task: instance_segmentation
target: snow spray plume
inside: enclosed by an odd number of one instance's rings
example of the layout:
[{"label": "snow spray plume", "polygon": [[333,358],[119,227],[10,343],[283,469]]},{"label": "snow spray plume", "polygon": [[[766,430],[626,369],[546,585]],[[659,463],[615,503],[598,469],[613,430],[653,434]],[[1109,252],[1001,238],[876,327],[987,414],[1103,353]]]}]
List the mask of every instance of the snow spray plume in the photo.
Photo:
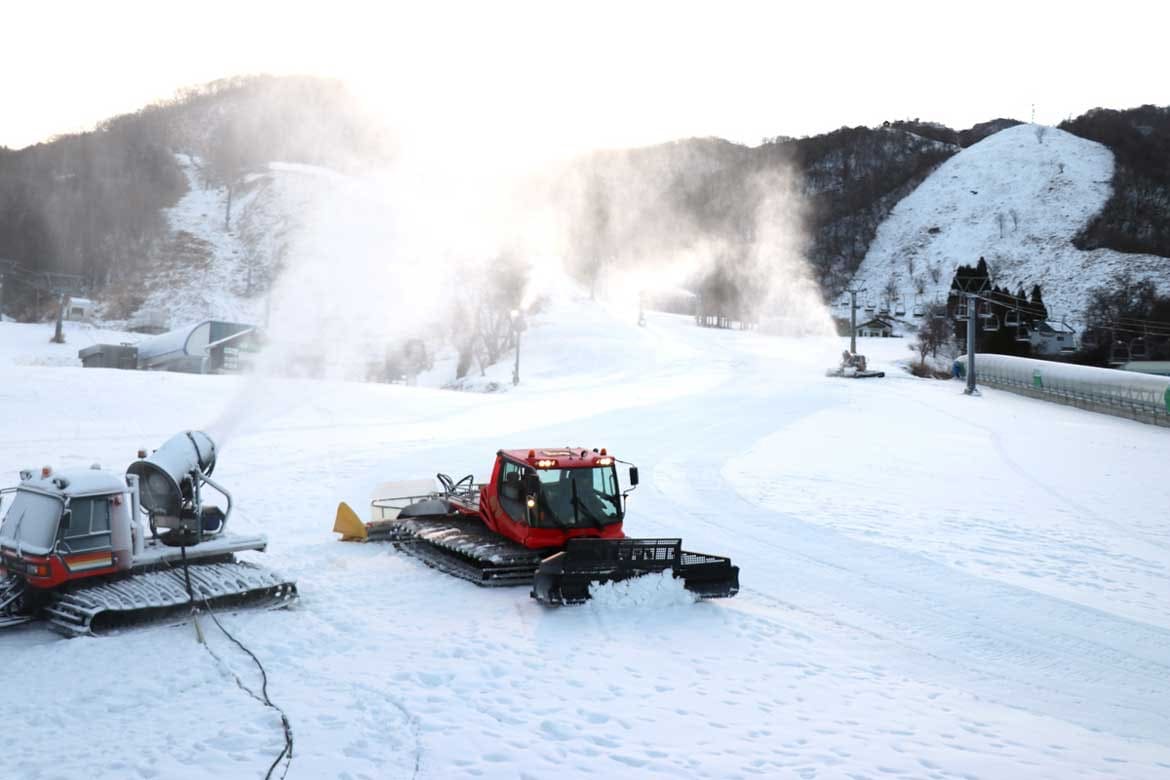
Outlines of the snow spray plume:
[{"label": "snow spray plume", "polygon": [[[313,193],[288,242],[281,273],[271,291],[267,345],[258,365],[258,373],[333,379],[368,379],[387,363],[387,351],[410,339],[424,339],[431,354],[452,344],[469,302],[476,303],[497,274],[497,258],[510,257],[529,267],[529,281],[520,300],[525,307],[545,295],[565,295],[569,276],[595,296],[633,317],[643,293],[684,287],[698,293],[705,282],[720,273],[740,297],[751,297],[757,315],[785,333],[821,333],[829,322],[801,256],[804,234],[800,199],[785,168],[776,165],[771,177],[743,175],[743,146],[707,139],[621,152],[606,152],[536,170],[491,156],[493,152],[467,144],[435,144],[423,135],[402,142],[391,165],[356,176],[305,166],[283,166],[283,174]],[[211,428],[231,433],[254,399],[269,404],[265,393],[249,391]]]},{"label": "snow spray plume", "polygon": [[786,335],[830,335],[832,323],[802,253],[807,243],[802,195],[785,162],[771,161],[764,170],[745,174],[744,147],[713,139],[693,139],[644,149],[596,153],[571,164],[557,193],[564,220],[564,253],[569,269],[588,286],[592,295],[622,309],[629,317],[645,300],[683,295],[705,296],[704,306],[722,314],[734,309],[737,318],[759,322],[771,331]]}]

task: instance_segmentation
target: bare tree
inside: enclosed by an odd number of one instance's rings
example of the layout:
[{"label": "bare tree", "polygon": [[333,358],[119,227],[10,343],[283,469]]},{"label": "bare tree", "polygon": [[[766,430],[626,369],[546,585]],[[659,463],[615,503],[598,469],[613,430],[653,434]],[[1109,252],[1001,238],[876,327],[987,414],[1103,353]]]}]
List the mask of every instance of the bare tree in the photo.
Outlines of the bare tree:
[{"label": "bare tree", "polygon": [[487,367],[499,361],[509,349],[515,346],[515,332],[512,312],[521,310],[528,270],[526,263],[513,253],[505,252],[497,256],[484,271],[475,297],[463,299],[457,304],[448,324],[449,338],[458,351],[457,378],[465,376],[473,361],[478,364],[482,376]]},{"label": "bare tree", "polygon": [[882,295],[887,304],[891,307],[896,303],[899,292],[898,276],[892,275],[882,289]]},{"label": "bare tree", "polygon": [[939,351],[949,343],[952,337],[951,324],[945,316],[946,310],[945,306],[933,305],[927,309],[921,326],[918,332],[918,340],[909,347],[912,351],[916,351],[920,356],[919,375],[927,375],[926,359],[929,354],[933,358],[937,358]]}]

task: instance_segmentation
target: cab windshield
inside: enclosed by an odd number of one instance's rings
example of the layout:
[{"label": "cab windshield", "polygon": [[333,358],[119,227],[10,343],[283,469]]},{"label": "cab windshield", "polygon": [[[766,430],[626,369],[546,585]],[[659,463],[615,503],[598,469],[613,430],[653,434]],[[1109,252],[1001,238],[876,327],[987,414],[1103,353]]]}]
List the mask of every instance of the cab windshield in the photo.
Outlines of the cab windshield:
[{"label": "cab windshield", "polygon": [[57,537],[58,527],[64,504],[59,498],[27,490],[17,490],[0,527],[0,543],[12,548],[19,546],[27,548],[38,553],[47,553],[52,547]]},{"label": "cab windshield", "polygon": [[622,519],[621,502],[615,468],[611,465],[602,467],[542,470],[537,471],[541,485],[540,501],[542,512],[553,516],[543,524],[567,527],[600,527],[618,522]]}]

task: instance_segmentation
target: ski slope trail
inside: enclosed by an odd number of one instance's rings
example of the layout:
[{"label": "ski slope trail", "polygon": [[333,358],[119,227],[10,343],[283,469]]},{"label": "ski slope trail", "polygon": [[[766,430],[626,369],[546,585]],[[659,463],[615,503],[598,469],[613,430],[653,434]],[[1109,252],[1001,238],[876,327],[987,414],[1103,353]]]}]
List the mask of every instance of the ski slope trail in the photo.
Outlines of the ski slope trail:
[{"label": "ski slope trail", "polygon": [[[1159,429],[986,390],[982,398],[965,398],[956,383],[911,379],[891,362],[907,354],[897,338],[863,345],[887,380],[826,379],[840,346],[697,328],[686,319],[654,314],[644,330],[598,318],[532,328],[521,386],[507,393],[477,394],[338,383],[274,382],[249,390],[246,380],[20,366],[21,385],[37,389],[4,397],[14,443],[0,458],[5,473],[51,458],[117,463],[121,453],[222,414],[227,399],[256,392],[264,401],[226,440],[216,474],[236,498],[235,530],[268,532],[271,549],[257,560],[297,579],[302,599],[293,611],[227,614],[220,619],[265,661],[272,696],[290,715],[297,743],[289,777],[394,778],[694,777],[909,778],[1159,778],[1170,776],[1170,536],[1163,510],[1170,498],[1160,467],[1170,456],[1170,439]],[[729,556],[741,569],[742,590],[735,599],[694,603],[668,578],[647,579],[577,609],[544,610],[521,589],[486,590],[442,575],[384,545],[339,544],[328,531],[339,498],[361,510],[378,484],[441,472],[485,478],[497,448],[568,445],[605,447],[641,468],[642,482],[630,495],[625,530],[632,536],[681,535],[685,548]],[[236,688],[229,672],[203,652],[187,625],[149,628],[99,639],[57,641],[38,629],[0,635],[10,701],[43,701],[68,669],[69,708],[28,711],[8,728],[11,768],[20,778],[261,776],[282,745],[278,720]],[[207,625],[213,648],[241,676],[256,673]],[[70,412],[67,375],[87,380],[84,414]],[[46,420],[40,404],[64,411]]]}]

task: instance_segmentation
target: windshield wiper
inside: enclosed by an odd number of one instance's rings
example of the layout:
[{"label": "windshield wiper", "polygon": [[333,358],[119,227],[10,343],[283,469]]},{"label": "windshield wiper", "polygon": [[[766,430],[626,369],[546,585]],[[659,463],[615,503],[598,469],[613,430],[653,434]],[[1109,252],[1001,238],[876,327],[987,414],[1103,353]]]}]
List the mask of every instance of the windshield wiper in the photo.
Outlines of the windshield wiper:
[{"label": "windshield wiper", "polygon": [[592,522],[595,527],[601,529],[603,525],[602,521],[587,509],[579,497],[576,486],[576,482],[572,480],[572,504],[574,508],[574,516],[575,524],[579,522],[578,513],[584,514],[587,519]]}]

